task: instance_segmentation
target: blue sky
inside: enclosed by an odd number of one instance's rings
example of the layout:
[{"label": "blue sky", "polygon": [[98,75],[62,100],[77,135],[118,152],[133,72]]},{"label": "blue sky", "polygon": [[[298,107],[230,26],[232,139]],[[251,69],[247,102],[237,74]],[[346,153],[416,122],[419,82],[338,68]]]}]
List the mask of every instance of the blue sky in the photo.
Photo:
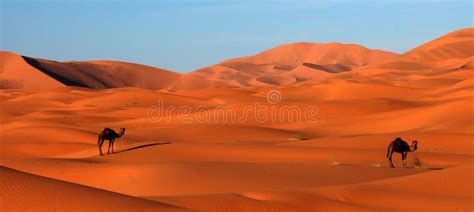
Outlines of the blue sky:
[{"label": "blue sky", "polygon": [[127,61],[155,66],[185,73],[201,67],[214,64],[225,59],[250,55],[281,44],[304,41],[309,42],[329,42],[358,43],[369,48],[382,49],[402,53],[423,43],[454,30],[473,26],[473,1],[325,1],[303,0],[178,0],[1,0],[1,11],[0,46],[2,50],[12,51],[23,55],[58,60],[86,60],[103,59]]}]

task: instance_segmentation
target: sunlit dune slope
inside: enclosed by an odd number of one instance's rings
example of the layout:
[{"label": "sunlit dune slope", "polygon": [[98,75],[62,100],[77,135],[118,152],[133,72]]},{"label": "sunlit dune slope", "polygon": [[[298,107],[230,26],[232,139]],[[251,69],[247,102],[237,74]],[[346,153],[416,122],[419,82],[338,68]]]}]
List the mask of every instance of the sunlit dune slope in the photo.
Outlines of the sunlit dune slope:
[{"label": "sunlit dune slope", "polygon": [[21,56],[13,53],[8,52],[0,51],[0,89],[10,89],[14,88],[25,89],[45,89],[57,87],[64,86],[64,85],[46,74],[39,71],[33,67],[28,64]]},{"label": "sunlit dune slope", "polygon": [[[474,37],[469,28],[448,34],[400,56],[366,49],[359,46],[333,43],[324,45],[303,43],[281,46],[254,56],[228,60],[216,65],[154,85],[142,76],[139,66],[114,62],[56,62],[37,59],[29,62],[67,76],[80,86],[101,88],[112,85],[120,88],[99,89],[70,86],[48,86],[43,89],[0,89],[0,187],[2,211],[55,209],[62,210],[145,210],[187,209],[204,211],[470,211],[473,204],[474,118],[474,54],[465,48]],[[126,128],[125,134],[115,141],[114,153],[100,157],[97,144],[98,135],[106,126],[115,129]],[[16,60],[20,67],[30,67],[20,71],[36,74],[16,80],[32,79],[23,85],[32,87],[58,81],[30,65],[18,55],[6,54],[8,61]],[[409,142],[418,141],[417,151],[408,153],[407,168],[402,168],[402,154],[393,153],[393,169],[387,159],[387,147],[397,136]],[[137,87],[121,87],[137,83],[140,77],[145,81]],[[308,108],[317,109],[313,117],[305,113]],[[101,150],[107,151],[107,140]]]},{"label": "sunlit dune slope", "polygon": [[82,211],[86,210],[91,211],[128,211],[133,208],[135,210],[158,211],[181,211],[181,208],[166,204],[142,199],[117,193],[107,191],[77,184],[62,181],[21,172],[10,168],[0,167],[0,188],[2,200],[0,206],[0,210],[5,211]]},{"label": "sunlit dune slope", "polygon": [[25,88],[36,89],[51,88],[61,86],[74,86],[98,89],[105,88],[132,87],[144,88],[154,90],[166,88],[175,80],[179,78],[180,74],[162,69],[143,65],[124,62],[112,61],[108,61],[60,62],[17,55],[13,53],[5,52],[0,52],[1,80],[0,85],[4,88]]},{"label": "sunlit dune slope", "polygon": [[242,87],[284,85],[300,82],[315,78],[324,78],[329,75],[336,73],[349,71],[354,68],[389,61],[399,57],[394,53],[378,50],[372,50],[358,45],[352,44],[330,43],[326,44],[308,43],[295,43],[280,46],[273,48],[253,56],[227,60],[215,65],[203,68],[185,75],[171,86],[172,89],[193,89],[211,87]]}]

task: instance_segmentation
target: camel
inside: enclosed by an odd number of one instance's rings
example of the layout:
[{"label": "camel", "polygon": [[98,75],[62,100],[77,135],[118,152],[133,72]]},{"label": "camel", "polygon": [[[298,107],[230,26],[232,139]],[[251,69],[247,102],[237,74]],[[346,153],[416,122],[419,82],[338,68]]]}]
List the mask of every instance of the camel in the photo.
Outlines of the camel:
[{"label": "camel", "polygon": [[108,128],[106,128],[99,134],[98,139],[98,141],[97,146],[98,144],[100,154],[101,156],[103,155],[102,150],[101,148],[105,140],[109,140],[109,144],[107,154],[109,154],[110,150],[111,146],[112,148],[112,153],[114,153],[114,147],[113,149],[114,143],[116,138],[119,138],[123,136],[125,132],[125,128],[121,128],[121,132],[117,133],[112,129]]},{"label": "camel", "polygon": [[388,147],[387,158],[390,162],[392,168],[396,167],[393,164],[392,160],[392,156],[393,152],[397,152],[401,154],[402,154],[403,167],[406,167],[406,160],[408,152],[412,152],[416,150],[418,141],[415,140],[413,141],[411,146],[409,146],[407,142],[403,140],[399,137],[398,137],[393,141],[392,141]]}]

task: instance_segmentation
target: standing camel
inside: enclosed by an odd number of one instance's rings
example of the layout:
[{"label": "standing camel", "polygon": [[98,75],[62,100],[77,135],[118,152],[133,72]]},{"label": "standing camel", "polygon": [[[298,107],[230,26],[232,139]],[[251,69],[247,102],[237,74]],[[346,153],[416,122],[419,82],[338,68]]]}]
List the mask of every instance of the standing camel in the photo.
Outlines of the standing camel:
[{"label": "standing camel", "polygon": [[114,153],[114,148],[113,150],[114,143],[116,138],[119,138],[123,136],[125,132],[125,128],[121,128],[121,132],[117,133],[112,129],[108,128],[106,128],[99,134],[98,139],[98,141],[97,146],[98,144],[100,154],[101,156],[103,155],[102,150],[101,148],[105,140],[109,140],[109,142],[107,154],[109,154],[110,150],[111,146],[112,148],[112,153]]},{"label": "standing camel", "polygon": [[390,161],[392,169],[394,166],[392,160],[392,156],[393,152],[397,152],[401,154],[402,154],[403,167],[406,167],[406,160],[408,152],[412,152],[416,150],[417,148],[417,140],[413,141],[411,146],[409,146],[407,142],[403,140],[399,137],[398,137],[393,141],[392,141],[388,147],[387,158]]}]

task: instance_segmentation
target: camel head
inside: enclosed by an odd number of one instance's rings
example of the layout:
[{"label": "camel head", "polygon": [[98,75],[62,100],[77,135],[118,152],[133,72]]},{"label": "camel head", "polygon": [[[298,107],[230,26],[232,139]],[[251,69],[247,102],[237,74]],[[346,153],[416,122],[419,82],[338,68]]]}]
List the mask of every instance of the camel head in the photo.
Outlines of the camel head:
[{"label": "camel head", "polygon": [[123,136],[125,132],[125,128],[121,128],[121,130],[118,135],[119,135],[119,137]]},{"label": "camel head", "polygon": [[412,143],[412,145],[410,147],[410,151],[412,152],[416,150],[417,150],[417,145],[418,141],[414,140]]}]

